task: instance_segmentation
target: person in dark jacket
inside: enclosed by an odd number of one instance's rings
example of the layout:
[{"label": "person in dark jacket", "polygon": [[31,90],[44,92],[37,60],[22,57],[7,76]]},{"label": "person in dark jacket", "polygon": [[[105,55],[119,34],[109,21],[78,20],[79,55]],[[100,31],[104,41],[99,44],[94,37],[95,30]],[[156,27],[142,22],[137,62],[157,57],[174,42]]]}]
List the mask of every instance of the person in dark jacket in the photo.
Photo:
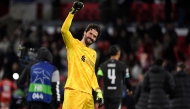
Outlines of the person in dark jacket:
[{"label": "person in dark jacket", "polygon": [[147,109],[149,94],[149,93],[142,88],[142,85],[143,81],[141,80],[137,85],[135,89],[134,96],[135,103],[136,105],[136,109]]},{"label": "person in dark jacket", "polygon": [[183,62],[179,62],[177,65],[177,72],[173,75],[176,86],[174,92],[171,96],[172,102],[171,102],[172,104],[171,105],[172,109],[190,109],[190,98],[189,100],[190,96],[190,76],[185,70],[186,67],[184,63]]},{"label": "person in dark jacket", "polygon": [[33,62],[27,65],[23,71],[18,81],[19,86],[20,85],[24,85],[27,81],[28,83],[27,102],[27,109],[55,109],[59,107],[60,105],[60,94],[59,90],[60,78],[59,72],[56,67],[51,64],[53,60],[53,56],[52,55],[48,49],[44,47],[40,47],[37,54],[37,61],[35,62]]},{"label": "person in dark jacket", "polygon": [[166,70],[162,67],[163,60],[162,59],[158,59],[155,61],[155,65],[154,65],[151,67],[150,68],[145,75],[142,87],[143,87],[144,90],[149,91],[149,96],[147,109],[170,109],[170,100],[168,96],[168,94],[172,93],[174,91],[175,85],[172,74]]}]

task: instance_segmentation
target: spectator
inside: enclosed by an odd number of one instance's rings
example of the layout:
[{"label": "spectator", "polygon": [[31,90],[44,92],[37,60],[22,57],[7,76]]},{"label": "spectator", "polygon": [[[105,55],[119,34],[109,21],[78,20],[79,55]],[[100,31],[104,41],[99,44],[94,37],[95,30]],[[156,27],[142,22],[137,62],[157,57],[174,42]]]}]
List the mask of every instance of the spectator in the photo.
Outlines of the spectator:
[{"label": "spectator", "polygon": [[138,49],[138,40],[140,40],[139,36],[137,32],[134,32],[132,36],[130,37],[130,41],[129,42],[131,47],[131,51],[134,52]]},{"label": "spectator", "polygon": [[11,100],[12,94],[17,88],[16,84],[14,83],[15,82],[7,78],[3,78],[2,82],[1,80],[0,83],[0,108],[3,109],[9,109],[9,107]]},{"label": "spectator", "polygon": [[174,45],[176,44],[178,34],[177,33],[175,30],[174,25],[171,23],[167,23],[166,26],[166,30],[165,34],[168,34],[171,39],[172,43],[171,41],[172,45]]},{"label": "spectator", "polygon": [[148,31],[148,33],[152,39],[154,43],[155,42],[158,41],[156,40],[162,41],[163,39],[162,29],[159,23],[155,18],[153,21],[153,23],[147,31]]},{"label": "spectator", "polygon": [[1,42],[0,40],[0,49],[5,53],[6,53],[10,45],[10,42],[7,36],[5,36],[2,40]]},{"label": "spectator", "polygon": [[138,81],[138,80],[140,76],[143,72],[143,70],[139,61],[136,59],[135,54],[131,53],[128,54],[127,64],[129,67],[132,81],[133,80]]},{"label": "spectator", "polygon": [[150,37],[149,34],[145,33],[147,34],[144,34],[144,41],[143,41],[145,50],[151,57],[153,54],[153,49],[154,43]]},{"label": "spectator", "polygon": [[157,59],[157,58],[161,58],[162,56],[163,46],[161,42],[162,41],[156,40],[155,43],[153,50],[153,57]]},{"label": "spectator", "polygon": [[149,96],[147,109],[170,109],[170,101],[167,95],[168,94],[172,93],[174,89],[175,85],[172,75],[162,67],[163,60],[161,59],[156,59],[155,64],[149,69],[145,75],[144,80],[142,84],[143,89],[149,92]]},{"label": "spectator", "polygon": [[190,76],[186,71],[186,67],[184,63],[183,62],[179,62],[177,65],[176,74],[175,72],[173,76],[175,81],[176,86],[174,92],[171,96],[172,100],[171,105],[172,109],[189,109],[190,107],[190,98],[189,100],[190,96]]},{"label": "spectator", "polygon": [[9,47],[7,51],[4,56],[3,63],[4,61],[3,65],[4,63],[3,68],[4,71],[3,76],[5,78],[9,78],[7,79],[13,80],[12,74],[13,76],[13,71],[12,67],[14,62],[18,62],[17,57],[15,52],[14,52],[12,47]]},{"label": "spectator", "polygon": [[122,29],[119,33],[121,34],[117,35],[120,37],[117,37],[118,42],[117,43],[121,48],[122,49],[127,53],[129,53],[131,50],[130,44],[129,40],[131,35],[129,33],[126,29]]},{"label": "spectator", "polygon": [[137,21],[136,24],[137,22],[136,32],[138,35],[140,39],[141,37],[141,40],[144,40],[144,35],[146,31],[144,24],[142,24],[142,22]]},{"label": "spectator", "polygon": [[166,33],[164,36],[163,47],[163,58],[167,59],[175,64],[176,64],[176,61],[175,56],[173,51],[174,43],[173,45],[172,39],[170,35]]}]

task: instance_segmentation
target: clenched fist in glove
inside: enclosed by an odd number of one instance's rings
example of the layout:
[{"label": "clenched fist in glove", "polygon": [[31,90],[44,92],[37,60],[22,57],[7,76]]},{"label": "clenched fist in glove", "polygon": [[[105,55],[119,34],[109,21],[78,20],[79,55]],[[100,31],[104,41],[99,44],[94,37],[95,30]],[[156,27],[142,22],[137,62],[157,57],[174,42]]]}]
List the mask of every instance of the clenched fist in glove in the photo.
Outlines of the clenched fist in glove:
[{"label": "clenched fist in glove", "polygon": [[98,108],[99,108],[104,104],[104,100],[102,94],[102,92],[99,88],[97,91],[96,89],[97,96],[96,100],[97,100],[99,104]]},{"label": "clenched fist in glove", "polygon": [[84,4],[82,2],[76,1],[73,3],[73,6],[70,11],[71,14],[75,14],[76,12],[84,7]]}]

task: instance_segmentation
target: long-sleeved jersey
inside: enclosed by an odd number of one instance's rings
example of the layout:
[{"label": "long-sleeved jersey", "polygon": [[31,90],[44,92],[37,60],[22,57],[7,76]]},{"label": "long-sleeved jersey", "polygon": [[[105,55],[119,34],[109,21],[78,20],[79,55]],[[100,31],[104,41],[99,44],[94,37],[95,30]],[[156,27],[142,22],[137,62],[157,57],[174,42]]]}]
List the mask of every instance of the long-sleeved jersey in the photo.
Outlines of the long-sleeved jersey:
[{"label": "long-sleeved jersey", "polygon": [[68,77],[66,83],[65,88],[69,88],[77,90],[91,94],[92,92],[92,87],[95,91],[99,87],[95,73],[96,51],[92,49],[88,47],[87,47],[80,41],[72,36],[71,32],[69,30],[74,15],[69,13],[61,29],[62,36],[66,46],[67,51],[68,69]]}]

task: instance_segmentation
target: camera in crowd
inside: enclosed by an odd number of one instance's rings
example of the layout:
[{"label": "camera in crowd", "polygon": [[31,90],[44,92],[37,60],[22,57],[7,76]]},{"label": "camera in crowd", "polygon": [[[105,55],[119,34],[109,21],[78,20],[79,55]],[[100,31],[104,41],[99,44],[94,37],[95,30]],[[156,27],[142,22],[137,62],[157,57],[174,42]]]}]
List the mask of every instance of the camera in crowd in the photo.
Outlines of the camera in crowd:
[{"label": "camera in crowd", "polygon": [[28,48],[20,45],[18,49],[19,51],[18,50],[18,55],[19,61],[22,66],[26,66],[27,65],[31,62],[35,62],[36,60],[37,53],[37,49],[33,48]]}]

